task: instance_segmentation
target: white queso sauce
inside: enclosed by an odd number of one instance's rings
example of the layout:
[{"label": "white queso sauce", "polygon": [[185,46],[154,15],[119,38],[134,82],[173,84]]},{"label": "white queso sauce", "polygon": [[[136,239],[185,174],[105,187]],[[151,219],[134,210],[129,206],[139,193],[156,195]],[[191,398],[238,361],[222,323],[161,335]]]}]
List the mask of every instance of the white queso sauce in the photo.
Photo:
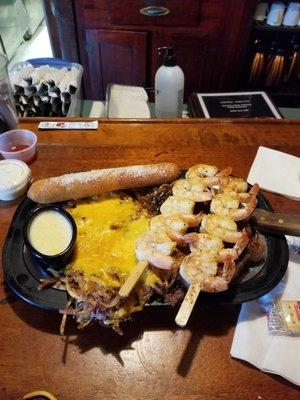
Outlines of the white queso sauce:
[{"label": "white queso sauce", "polygon": [[59,212],[54,210],[46,210],[37,214],[30,223],[27,234],[28,234],[28,239],[31,245],[39,252],[45,255],[52,256],[56,255],[64,251],[69,245],[72,239],[72,234],[73,232],[71,224],[67,218]]}]

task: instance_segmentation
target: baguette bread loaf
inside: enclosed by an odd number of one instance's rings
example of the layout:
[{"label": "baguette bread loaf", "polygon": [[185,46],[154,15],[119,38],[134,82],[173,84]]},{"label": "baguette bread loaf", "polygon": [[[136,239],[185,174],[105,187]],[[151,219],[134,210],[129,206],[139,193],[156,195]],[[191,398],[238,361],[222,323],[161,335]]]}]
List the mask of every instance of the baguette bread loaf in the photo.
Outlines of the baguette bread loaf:
[{"label": "baguette bread loaf", "polygon": [[176,164],[165,162],[163,163],[104,169],[73,173],[55,177],[39,180],[33,183],[26,195],[32,200],[39,203],[50,203],[82,198],[98,195],[109,192],[118,190],[148,186],[157,185],[175,180],[179,176],[180,172]]}]

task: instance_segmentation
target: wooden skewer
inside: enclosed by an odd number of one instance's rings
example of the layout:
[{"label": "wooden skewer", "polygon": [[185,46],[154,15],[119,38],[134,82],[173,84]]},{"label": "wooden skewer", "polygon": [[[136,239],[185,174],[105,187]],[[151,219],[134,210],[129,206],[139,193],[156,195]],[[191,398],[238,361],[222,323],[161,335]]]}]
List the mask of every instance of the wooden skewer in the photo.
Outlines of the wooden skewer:
[{"label": "wooden skewer", "polygon": [[120,297],[128,297],[134,287],[137,283],[143,273],[146,269],[148,265],[148,261],[139,261],[133,269],[125,282],[122,286],[119,292]]},{"label": "wooden skewer", "polygon": [[191,282],[191,283],[185,297],[177,314],[175,320],[176,324],[180,326],[181,327],[185,327],[188,321],[199,294],[203,287],[203,283],[201,282]]}]

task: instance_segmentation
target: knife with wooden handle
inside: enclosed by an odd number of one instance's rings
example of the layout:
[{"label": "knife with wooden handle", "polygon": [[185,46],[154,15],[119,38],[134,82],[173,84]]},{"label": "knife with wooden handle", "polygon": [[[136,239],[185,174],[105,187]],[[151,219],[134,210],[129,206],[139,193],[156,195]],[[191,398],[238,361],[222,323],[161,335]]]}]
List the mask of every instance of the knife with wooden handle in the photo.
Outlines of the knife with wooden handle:
[{"label": "knife with wooden handle", "polygon": [[300,215],[292,215],[276,213],[257,208],[252,214],[250,220],[252,224],[260,230],[265,232],[285,234],[295,236],[300,236]]}]

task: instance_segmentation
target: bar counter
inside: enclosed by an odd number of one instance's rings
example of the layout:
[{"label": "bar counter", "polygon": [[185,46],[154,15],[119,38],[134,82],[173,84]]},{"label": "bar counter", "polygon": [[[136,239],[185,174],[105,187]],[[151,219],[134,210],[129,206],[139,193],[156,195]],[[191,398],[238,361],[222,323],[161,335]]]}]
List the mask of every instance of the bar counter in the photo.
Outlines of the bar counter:
[{"label": "bar counter", "polygon": [[[299,388],[281,377],[261,372],[249,364],[230,358],[230,350],[240,306],[196,307],[186,329],[178,328],[174,321],[177,310],[170,307],[148,307],[123,325],[124,336],[120,336],[109,329],[94,324],[81,331],[77,330],[75,322],[69,319],[66,328],[66,340],[59,336],[60,315],[35,308],[5,290],[4,280],[1,268],[0,325],[0,398],[4,400],[18,400],[28,392],[40,389],[51,391],[59,400],[120,399],[204,400],[223,399],[264,400],[299,399]],[[258,148],[262,145],[300,157],[300,121],[286,120],[100,120],[98,131],[39,131],[37,127],[39,119],[23,119],[20,126],[35,132],[38,137],[38,151],[36,160],[30,165],[34,179],[83,170],[167,161],[176,162],[182,170],[198,163],[216,164],[220,169],[231,166],[235,175],[246,178]],[[21,200],[11,202],[0,202],[0,248],[2,249],[14,211]],[[300,214],[300,203],[274,194],[263,192],[276,212]]]}]

